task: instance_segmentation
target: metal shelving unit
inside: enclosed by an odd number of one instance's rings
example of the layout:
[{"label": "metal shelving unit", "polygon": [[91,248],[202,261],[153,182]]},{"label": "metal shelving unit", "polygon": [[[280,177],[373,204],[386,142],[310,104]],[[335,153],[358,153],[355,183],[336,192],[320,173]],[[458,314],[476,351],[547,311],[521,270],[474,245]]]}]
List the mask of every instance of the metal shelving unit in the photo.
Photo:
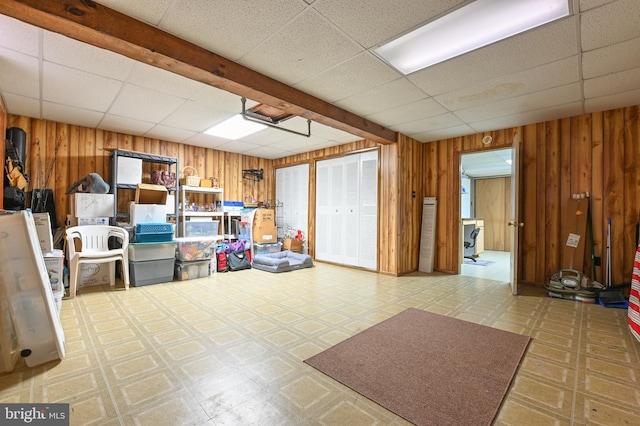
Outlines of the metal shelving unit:
[{"label": "metal shelving unit", "polygon": [[178,200],[179,182],[178,178],[179,170],[179,162],[178,158],[150,154],[133,151],[114,149],[111,154],[111,167],[112,171],[111,182],[111,189],[114,196],[114,214],[112,219],[113,225],[120,219],[129,220],[129,212],[118,212],[118,191],[123,189],[128,190],[136,190],[137,184],[125,184],[117,182],[118,170],[118,158],[122,157],[140,159],[144,163],[151,163],[165,165],[168,171],[175,173],[176,177],[175,187],[167,188],[168,192],[173,192],[174,196],[174,213],[167,216],[171,218],[175,218],[175,227],[179,228],[178,207]]}]

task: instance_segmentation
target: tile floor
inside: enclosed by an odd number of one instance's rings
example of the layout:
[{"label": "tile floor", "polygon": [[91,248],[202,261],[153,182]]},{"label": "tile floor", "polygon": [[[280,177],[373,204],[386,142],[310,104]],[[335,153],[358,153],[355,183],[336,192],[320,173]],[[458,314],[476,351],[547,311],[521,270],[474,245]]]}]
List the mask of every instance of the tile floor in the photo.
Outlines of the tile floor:
[{"label": "tile floor", "polygon": [[484,278],[417,273],[399,278],[319,263],[314,268],[279,274],[253,270],[213,275],[208,278],[111,291],[107,288],[83,288],[74,300],[64,300],[61,313],[66,336],[66,359],[27,369],[21,362],[13,373],[0,375],[0,402],[70,402],[71,425],[404,425],[405,421],[305,364],[301,361],[409,307],[418,308],[527,335],[533,338],[518,373],[494,423],[498,425],[603,425],[640,424],[640,343],[632,338],[626,325],[626,311],[545,297],[542,291],[523,289],[524,296],[511,296],[508,284]]}]

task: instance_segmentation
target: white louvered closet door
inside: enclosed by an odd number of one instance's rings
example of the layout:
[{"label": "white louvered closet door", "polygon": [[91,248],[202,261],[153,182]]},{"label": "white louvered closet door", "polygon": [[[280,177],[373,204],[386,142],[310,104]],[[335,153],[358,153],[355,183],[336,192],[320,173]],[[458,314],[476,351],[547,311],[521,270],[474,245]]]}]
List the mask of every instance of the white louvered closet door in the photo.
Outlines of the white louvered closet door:
[{"label": "white louvered closet door", "polygon": [[371,269],[377,269],[377,203],[378,159],[377,150],[316,162],[316,259]]},{"label": "white louvered closet door", "polygon": [[282,207],[283,225],[291,227],[304,233],[306,242],[303,247],[303,252],[307,254],[308,228],[309,174],[309,164],[302,164],[300,165],[285,167],[276,169],[276,201],[283,203]]}]

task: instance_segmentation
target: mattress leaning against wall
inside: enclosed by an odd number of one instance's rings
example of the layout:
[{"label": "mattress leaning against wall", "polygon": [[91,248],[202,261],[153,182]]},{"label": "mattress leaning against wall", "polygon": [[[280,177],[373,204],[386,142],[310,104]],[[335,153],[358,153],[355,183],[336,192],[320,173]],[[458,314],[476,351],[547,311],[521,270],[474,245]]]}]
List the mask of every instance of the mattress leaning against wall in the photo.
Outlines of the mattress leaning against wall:
[{"label": "mattress leaning against wall", "polygon": [[0,290],[8,303],[11,317],[16,333],[21,356],[24,357],[26,365],[30,367],[57,359],[63,359],[65,354],[63,329],[57,311],[45,263],[40,248],[32,213],[26,210],[0,215],[0,257],[2,264],[0,271]]}]

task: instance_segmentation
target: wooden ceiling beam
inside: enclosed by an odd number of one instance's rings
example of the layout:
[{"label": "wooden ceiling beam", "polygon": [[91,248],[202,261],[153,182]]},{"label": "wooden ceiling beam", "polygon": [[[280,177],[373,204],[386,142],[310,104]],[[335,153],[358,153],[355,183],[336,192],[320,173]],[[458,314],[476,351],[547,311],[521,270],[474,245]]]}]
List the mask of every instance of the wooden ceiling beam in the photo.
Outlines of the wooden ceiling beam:
[{"label": "wooden ceiling beam", "polygon": [[250,69],[152,26],[89,0],[1,0],[0,13],[53,32],[59,33],[94,46],[118,53],[140,62],[157,67],[261,103],[273,106],[292,114],[384,144],[396,142],[396,132],[386,128]]}]

